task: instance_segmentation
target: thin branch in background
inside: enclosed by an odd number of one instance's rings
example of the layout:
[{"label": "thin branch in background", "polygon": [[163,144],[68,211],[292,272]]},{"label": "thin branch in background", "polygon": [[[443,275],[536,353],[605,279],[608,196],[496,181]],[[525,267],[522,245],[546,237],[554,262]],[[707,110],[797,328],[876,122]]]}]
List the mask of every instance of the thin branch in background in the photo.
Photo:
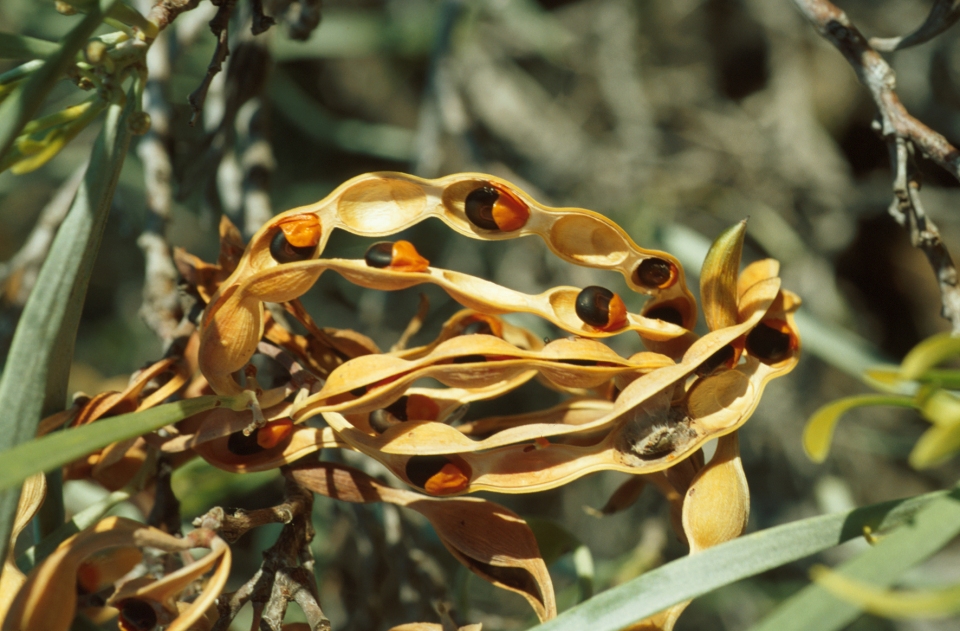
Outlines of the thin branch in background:
[{"label": "thin branch in background", "polygon": [[266,16],[263,12],[263,5],[262,0],[250,0],[252,13],[252,22],[251,31],[253,35],[258,35],[266,31],[277,22],[272,17]]},{"label": "thin branch in background", "polygon": [[145,257],[145,274],[142,305],[139,314],[167,347],[173,339],[183,316],[178,289],[178,276],[166,237],[166,229],[170,219],[172,194],[172,165],[169,153],[171,109],[165,95],[171,72],[171,61],[167,32],[161,32],[153,43],[147,58],[149,76],[144,95],[144,110],[151,118],[151,128],[138,144],[137,153],[143,164],[148,215],[142,232],[137,242]]},{"label": "thin branch in background", "polygon": [[888,144],[895,174],[893,202],[889,210],[900,224],[909,227],[912,244],[924,252],[933,267],[940,287],[942,316],[951,322],[954,334],[960,334],[960,292],[956,269],[935,225],[925,214],[919,199],[920,180],[910,165],[910,150],[915,147],[960,180],[960,152],[941,135],[909,114],[895,91],[896,83],[894,71],[851,22],[844,12],[827,0],[793,0],[801,12],[815,27],[819,33],[839,50],[851,65],[861,83],[868,88],[878,109],[879,117],[876,127]]},{"label": "thin branch in background", "polygon": [[199,119],[212,80],[222,69],[222,65],[229,54],[229,42],[228,35],[230,18],[237,0],[221,0],[213,3],[218,6],[218,11],[209,24],[212,31],[217,38],[217,44],[206,74],[199,87],[189,95],[188,100],[193,111],[189,125],[194,126]]}]

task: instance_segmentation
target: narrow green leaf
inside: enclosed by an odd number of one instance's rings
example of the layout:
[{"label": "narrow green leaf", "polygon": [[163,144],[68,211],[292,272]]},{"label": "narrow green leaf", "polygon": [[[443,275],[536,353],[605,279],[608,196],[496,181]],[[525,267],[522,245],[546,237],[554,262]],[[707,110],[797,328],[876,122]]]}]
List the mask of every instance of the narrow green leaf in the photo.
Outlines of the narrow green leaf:
[{"label": "narrow green leaf", "polygon": [[0,453],[0,459],[5,465],[0,471],[0,490],[14,487],[32,474],[43,471],[49,471],[77,459],[112,443],[135,437],[224,404],[232,405],[236,397],[205,396],[162,405],[146,410],[104,419],[81,427],[55,432],[20,445]]},{"label": "narrow green leaf", "polygon": [[948,359],[960,355],[960,338],[954,337],[948,333],[943,333],[926,339],[914,347],[903,360],[900,371],[902,378],[906,380],[917,380],[928,370]]},{"label": "narrow green leaf", "polygon": [[913,397],[899,395],[859,395],[838,400],[820,408],[808,421],[803,434],[803,446],[806,453],[813,462],[823,462],[827,457],[836,425],[842,415],[849,410],[858,407],[877,405],[886,405],[919,408]]},{"label": "narrow green leaf", "polygon": [[[616,631],[676,604],[702,595],[720,587],[819,552],[862,535],[866,526],[874,532],[885,532],[912,519],[924,507],[947,496],[946,492],[937,492],[909,499],[877,504],[847,512],[801,520],[748,535],[672,562],[595,596],[588,601],[564,612],[556,618],[536,627],[532,631]],[[819,629],[815,624],[806,629]],[[960,492],[954,491],[956,498],[960,498]],[[959,505],[952,496],[950,502]]]},{"label": "narrow green leaf", "polygon": [[823,566],[815,566],[811,571],[811,576],[816,582],[841,599],[851,602],[868,612],[880,616],[903,619],[914,618],[939,618],[960,614],[960,585],[936,589],[901,591],[882,589],[871,584],[850,579]]},{"label": "narrow green leaf", "polygon": [[[104,125],[91,152],[91,160],[73,203],[54,239],[49,254],[40,271],[33,290],[26,303],[10,346],[0,384],[0,452],[33,439],[40,418],[63,408],[66,398],[66,387],[83,301],[116,186],[131,137],[126,119],[134,104],[130,97],[126,113],[118,103],[109,106]],[[5,554],[19,493],[18,489],[0,491],[0,559]],[[7,471],[14,464],[6,460],[0,471]],[[0,114],[0,128],[5,123]]]},{"label": "narrow green leaf", "polygon": [[36,112],[56,81],[60,79],[75,56],[118,0],[99,0],[98,9],[92,11],[75,27],[66,36],[56,52],[48,57],[43,66],[33,73],[29,79],[0,104],[0,159],[5,155],[25,124],[34,117]]},{"label": "narrow green leaf", "polygon": [[[931,502],[917,512],[913,519],[883,538],[872,548],[838,567],[837,571],[849,579],[868,581],[879,587],[889,587],[908,569],[932,555],[953,539],[960,531],[960,490],[954,488],[950,493]],[[789,599],[750,631],[834,631],[844,628],[861,614],[861,609],[856,605],[838,599],[818,585],[810,585]]]},{"label": "narrow green leaf", "polygon": [[0,58],[7,59],[35,59],[48,57],[56,53],[59,48],[57,43],[17,34],[0,32]]}]

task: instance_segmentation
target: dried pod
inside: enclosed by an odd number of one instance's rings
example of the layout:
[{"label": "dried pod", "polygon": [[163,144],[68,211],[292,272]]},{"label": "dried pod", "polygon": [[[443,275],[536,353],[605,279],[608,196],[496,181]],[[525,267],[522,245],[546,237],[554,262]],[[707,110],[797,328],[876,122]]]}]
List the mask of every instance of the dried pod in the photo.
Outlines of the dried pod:
[{"label": "dried pod", "polygon": [[740,458],[738,435],[734,432],[719,438],[716,451],[712,459],[696,476],[686,493],[683,506],[683,526],[692,554],[740,536],[746,528],[749,515],[749,490]]},{"label": "dried pod", "polygon": [[471,498],[432,498],[408,491],[388,487],[362,472],[335,463],[318,462],[294,465],[290,474],[301,485],[325,496],[356,503],[388,502],[417,511],[429,520],[446,548],[470,570],[497,586],[520,594],[531,604],[540,620],[545,621],[556,616],[556,605],[552,582],[532,532],[522,519],[510,510],[489,501]]}]

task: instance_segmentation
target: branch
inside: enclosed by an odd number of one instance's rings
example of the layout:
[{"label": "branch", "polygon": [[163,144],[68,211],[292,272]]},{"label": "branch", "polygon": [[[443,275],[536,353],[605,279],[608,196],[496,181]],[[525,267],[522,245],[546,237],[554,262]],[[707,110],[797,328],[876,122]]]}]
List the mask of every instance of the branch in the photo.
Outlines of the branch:
[{"label": "branch", "polygon": [[956,269],[934,223],[926,216],[919,198],[920,181],[910,159],[911,149],[915,147],[960,180],[960,152],[941,135],[910,115],[895,92],[896,82],[893,70],[840,9],[827,0],[793,0],[801,12],[815,27],[819,33],[839,50],[851,65],[861,83],[869,89],[879,112],[878,130],[888,144],[895,176],[893,202],[889,210],[900,224],[909,227],[912,244],[924,252],[934,269],[941,291],[941,315],[951,321],[954,334],[960,334],[960,293]]},{"label": "branch", "polygon": [[886,52],[900,50],[926,42],[945,31],[960,18],[960,0],[936,0],[927,18],[922,25],[912,32],[905,36],[886,38],[871,38],[869,42],[873,49]]}]

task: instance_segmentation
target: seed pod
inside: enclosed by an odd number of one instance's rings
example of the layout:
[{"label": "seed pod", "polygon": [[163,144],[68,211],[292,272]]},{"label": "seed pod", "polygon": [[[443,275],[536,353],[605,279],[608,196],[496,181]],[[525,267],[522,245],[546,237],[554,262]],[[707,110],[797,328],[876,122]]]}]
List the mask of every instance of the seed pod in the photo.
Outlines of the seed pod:
[{"label": "seed pod", "polygon": [[429,261],[421,256],[410,242],[403,240],[393,242],[384,241],[373,244],[365,253],[364,260],[368,266],[381,269],[388,269],[404,272],[419,272],[426,271],[429,266]]},{"label": "seed pod", "polygon": [[312,258],[316,248],[315,246],[308,246],[298,247],[291,244],[282,230],[278,230],[272,239],[270,245],[270,252],[272,257],[279,263],[288,263],[296,261],[300,261]]},{"label": "seed pod", "polygon": [[672,264],[664,259],[652,257],[643,260],[636,268],[633,275],[633,280],[638,284],[649,289],[664,289],[673,285],[677,280],[679,276],[677,268]]},{"label": "seed pod", "polygon": [[505,189],[492,185],[487,185],[476,189],[467,195],[465,202],[465,213],[469,221],[479,228],[486,230],[509,232],[523,227],[529,218],[530,212],[526,204],[517,198]]},{"label": "seed pod", "polygon": [[598,286],[589,286],[580,291],[576,299],[575,308],[577,316],[585,323],[605,331],[617,329],[624,325],[626,321],[626,308],[619,296],[608,289]]},{"label": "seed pod", "polygon": [[241,456],[252,455],[274,447],[292,434],[294,428],[291,419],[279,419],[270,422],[247,435],[241,431],[230,434],[227,444],[227,449],[235,455]]},{"label": "seed pod", "polygon": [[775,364],[788,357],[792,352],[797,350],[798,344],[788,324],[784,320],[769,319],[761,322],[749,333],[746,339],[746,347],[749,354],[757,358],[762,362],[768,364]]}]

